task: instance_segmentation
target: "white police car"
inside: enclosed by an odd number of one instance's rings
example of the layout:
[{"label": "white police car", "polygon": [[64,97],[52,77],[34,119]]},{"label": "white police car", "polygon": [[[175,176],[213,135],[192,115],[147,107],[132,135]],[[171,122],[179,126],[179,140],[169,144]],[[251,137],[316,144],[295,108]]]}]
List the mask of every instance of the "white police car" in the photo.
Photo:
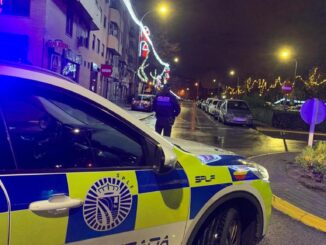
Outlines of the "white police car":
[{"label": "white police car", "polygon": [[191,148],[188,142],[177,140],[174,145],[152,131],[148,127],[105,99],[60,76],[36,68],[0,63],[0,232],[0,244],[16,245],[20,244],[51,245],[70,243],[75,244],[116,244],[121,245],[156,244],[160,245],[179,244],[255,244],[266,233],[271,213],[271,192],[268,180],[268,173],[264,168],[232,153],[197,144],[192,147],[193,153],[183,150],[184,144]]}]

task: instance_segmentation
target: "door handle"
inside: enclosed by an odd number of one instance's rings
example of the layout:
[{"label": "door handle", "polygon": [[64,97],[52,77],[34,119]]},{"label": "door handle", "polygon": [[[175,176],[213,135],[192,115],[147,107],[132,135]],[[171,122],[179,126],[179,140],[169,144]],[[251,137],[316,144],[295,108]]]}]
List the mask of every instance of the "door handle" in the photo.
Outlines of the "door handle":
[{"label": "door handle", "polygon": [[77,208],[83,205],[83,201],[79,199],[73,199],[68,196],[61,194],[59,195],[55,195],[51,196],[48,200],[32,202],[29,206],[29,210],[33,211],[34,212],[42,212],[46,211],[58,213],[64,212],[72,208]]}]

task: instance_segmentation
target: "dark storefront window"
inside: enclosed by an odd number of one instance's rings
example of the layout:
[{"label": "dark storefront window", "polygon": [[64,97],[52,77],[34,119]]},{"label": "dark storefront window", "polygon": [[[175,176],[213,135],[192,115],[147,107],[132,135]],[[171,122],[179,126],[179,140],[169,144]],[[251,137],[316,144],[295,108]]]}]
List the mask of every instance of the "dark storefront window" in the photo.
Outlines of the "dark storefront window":
[{"label": "dark storefront window", "polygon": [[0,14],[10,15],[25,16],[29,16],[30,14],[30,0],[2,0],[2,5],[0,9]]},{"label": "dark storefront window", "polygon": [[0,31],[0,59],[7,60],[16,61],[24,63],[30,63],[27,58],[28,54],[28,50],[29,40],[28,36],[16,34],[6,33],[1,33]]},{"label": "dark storefront window", "polygon": [[73,34],[73,10],[71,6],[69,4],[67,8],[66,19],[66,34],[68,34],[70,36],[74,35]]}]

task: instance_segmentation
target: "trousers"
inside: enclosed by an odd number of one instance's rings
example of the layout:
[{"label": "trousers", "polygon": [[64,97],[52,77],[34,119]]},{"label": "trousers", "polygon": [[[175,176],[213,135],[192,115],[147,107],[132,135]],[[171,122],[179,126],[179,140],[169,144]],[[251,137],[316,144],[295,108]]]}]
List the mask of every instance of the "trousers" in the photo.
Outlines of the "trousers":
[{"label": "trousers", "polygon": [[174,122],[174,118],[165,119],[157,118],[155,126],[155,131],[160,134],[162,134],[162,130],[164,136],[170,137],[171,135],[172,126]]}]

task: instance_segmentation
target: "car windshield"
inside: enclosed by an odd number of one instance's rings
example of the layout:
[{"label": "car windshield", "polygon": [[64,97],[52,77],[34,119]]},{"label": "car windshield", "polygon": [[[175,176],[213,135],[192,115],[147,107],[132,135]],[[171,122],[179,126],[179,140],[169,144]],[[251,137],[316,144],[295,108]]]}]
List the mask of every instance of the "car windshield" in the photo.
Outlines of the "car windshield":
[{"label": "car windshield", "polygon": [[215,105],[219,102],[217,101],[213,101],[212,104]]},{"label": "car windshield", "polygon": [[233,110],[246,110],[248,111],[249,109],[246,103],[247,102],[241,101],[229,101],[227,105],[227,108]]}]

